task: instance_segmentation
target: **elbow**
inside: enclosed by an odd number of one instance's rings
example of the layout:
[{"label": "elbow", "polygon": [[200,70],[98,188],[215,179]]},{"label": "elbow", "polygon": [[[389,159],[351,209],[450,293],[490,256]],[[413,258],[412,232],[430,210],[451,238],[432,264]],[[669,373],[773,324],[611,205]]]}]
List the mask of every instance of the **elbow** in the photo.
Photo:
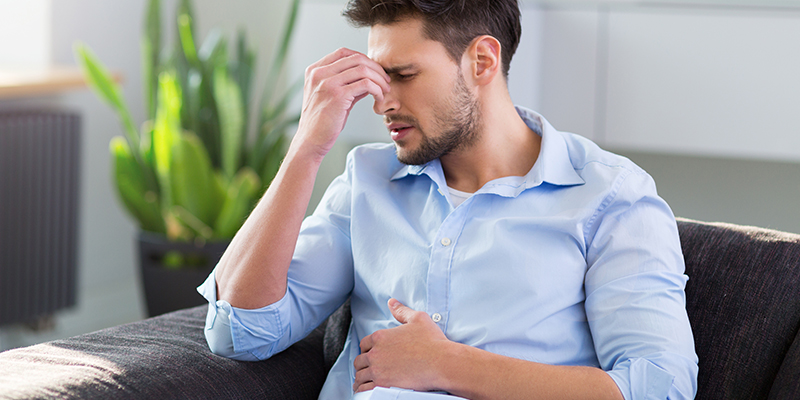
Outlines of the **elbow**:
[{"label": "elbow", "polygon": [[207,325],[204,331],[206,341],[211,352],[216,355],[242,361],[257,361],[260,359],[249,352],[243,351],[236,352],[233,344],[232,333],[228,319],[227,312],[221,311],[212,323]]},{"label": "elbow", "polygon": [[643,358],[630,359],[621,363],[608,372],[616,382],[626,400],[643,399],[694,399],[697,389],[697,364],[681,357],[676,357],[659,366],[651,360]]},{"label": "elbow", "polygon": [[[209,348],[212,353],[216,355],[241,361],[258,361],[261,360],[252,354],[252,353],[244,351],[237,352],[234,348],[229,328],[226,333],[217,331],[213,329],[205,329],[205,337]],[[216,324],[220,326],[224,324]]]}]

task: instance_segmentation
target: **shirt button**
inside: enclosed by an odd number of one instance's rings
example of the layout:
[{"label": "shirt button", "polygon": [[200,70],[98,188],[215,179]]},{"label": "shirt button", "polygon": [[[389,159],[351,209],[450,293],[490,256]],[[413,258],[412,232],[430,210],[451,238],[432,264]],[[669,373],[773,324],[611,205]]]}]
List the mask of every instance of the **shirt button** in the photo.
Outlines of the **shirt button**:
[{"label": "shirt button", "polygon": [[451,243],[451,239],[450,239],[446,237],[441,240],[441,244],[444,246],[449,246]]},{"label": "shirt button", "polygon": [[431,317],[434,322],[437,323],[441,321],[442,317],[439,313],[434,313]]}]

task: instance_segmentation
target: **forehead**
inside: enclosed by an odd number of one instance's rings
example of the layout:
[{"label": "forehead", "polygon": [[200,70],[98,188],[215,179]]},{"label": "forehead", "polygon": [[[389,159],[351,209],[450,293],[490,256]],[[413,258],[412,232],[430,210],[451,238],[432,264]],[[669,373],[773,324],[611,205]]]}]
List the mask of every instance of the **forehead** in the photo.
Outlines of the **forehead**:
[{"label": "forehead", "polygon": [[368,56],[386,69],[402,65],[414,64],[419,65],[441,63],[445,60],[454,63],[449,57],[443,44],[437,41],[432,40],[424,36],[423,23],[419,18],[407,18],[394,23],[373,25],[370,29],[368,45]]}]

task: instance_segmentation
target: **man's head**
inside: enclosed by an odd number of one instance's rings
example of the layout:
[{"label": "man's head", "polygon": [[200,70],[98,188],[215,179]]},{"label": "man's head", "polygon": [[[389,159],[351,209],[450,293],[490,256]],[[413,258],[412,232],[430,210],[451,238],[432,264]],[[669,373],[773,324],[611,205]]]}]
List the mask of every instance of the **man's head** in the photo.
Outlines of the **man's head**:
[{"label": "man's head", "polygon": [[497,39],[501,46],[502,70],[503,76],[507,78],[510,63],[518,45],[521,33],[520,14],[517,0],[350,0],[344,13],[350,22],[360,27],[391,24],[410,17],[422,19],[425,35],[430,39],[442,43],[453,61],[459,63],[464,52],[475,38],[484,35],[490,35]]}]

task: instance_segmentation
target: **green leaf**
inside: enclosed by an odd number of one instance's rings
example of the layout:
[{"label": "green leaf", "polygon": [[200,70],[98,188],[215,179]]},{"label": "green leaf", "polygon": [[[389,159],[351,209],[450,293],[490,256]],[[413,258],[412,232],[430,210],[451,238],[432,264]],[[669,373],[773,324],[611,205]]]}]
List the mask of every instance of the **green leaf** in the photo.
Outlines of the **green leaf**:
[{"label": "green leaf", "polygon": [[116,83],[107,69],[97,58],[88,47],[81,43],[76,43],[74,49],[77,58],[90,87],[95,91],[97,95],[114,109],[121,120],[129,141],[132,148],[139,148],[139,139],[137,130],[134,124],[127,106],[121,94],[121,87]]},{"label": "green leaf", "polygon": [[193,20],[194,22],[194,13],[191,0],[180,0],[178,6],[177,11],[175,15],[179,16],[185,14],[190,17],[190,26],[189,26],[192,37],[194,37],[195,30]]},{"label": "green leaf", "polygon": [[197,102],[197,123],[195,133],[201,139],[209,154],[214,168],[221,168],[221,129],[220,125],[219,114],[214,96],[213,85],[213,70],[211,74],[203,73],[198,85],[196,98],[191,99]]},{"label": "green leaf", "polygon": [[125,139],[117,135],[110,141],[110,150],[114,167],[113,175],[118,194],[126,210],[139,222],[141,229],[152,232],[165,233],[165,224],[162,216],[157,194],[147,189],[145,178]]},{"label": "green leaf", "polygon": [[[121,94],[121,87],[114,80],[109,72],[91,51],[88,47],[81,43],[76,43],[74,50],[84,75],[93,91],[117,113],[123,126],[130,148],[139,150],[140,146],[140,139],[139,134],[134,124],[127,106]],[[144,178],[146,190],[158,193],[158,186],[153,171],[142,158],[139,151],[133,151],[132,155],[137,163]]]},{"label": "green leaf", "polygon": [[289,126],[296,124],[299,120],[299,114],[293,115],[293,117],[270,121],[262,126],[258,138],[249,155],[248,164],[250,167],[262,172],[261,177],[263,182],[266,184],[273,179],[264,174],[264,166],[268,159],[278,158],[277,163],[272,164],[279,166],[280,162],[285,155],[286,147],[280,143],[285,143],[285,133]]},{"label": "green leaf", "polygon": [[298,16],[300,0],[293,0],[291,6],[289,18],[282,34],[279,48],[273,59],[273,62],[270,68],[267,76],[265,88],[262,97],[260,107],[262,110],[270,104],[271,98],[267,96],[272,96],[276,89],[279,78],[283,70],[286,60],[291,39]]},{"label": "green leaf", "polygon": [[259,178],[254,171],[249,168],[243,168],[236,175],[228,189],[223,207],[216,221],[214,235],[216,238],[225,239],[232,238],[240,228],[252,209],[261,186]]},{"label": "green leaf", "polygon": [[222,169],[227,180],[231,181],[241,165],[241,150],[244,137],[244,114],[239,87],[228,75],[225,67],[218,67],[214,74],[214,96],[218,109],[221,135],[222,157]]},{"label": "green leaf", "polygon": [[204,72],[211,72],[221,66],[227,66],[227,41],[221,30],[217,28],[211,30],[202,45],[198,53],[198,57],[203,66]]},{"label": "green leaf", "polygon": [[[180,224],[192,231],[194,235],[199,236],[207,240],[212,238],[214,233],[213,229],[206,224],[193,214],[184,208],[176,205],[171,208],[171,213]],[[189,236],[184,234],[187,238]]]},{"label": "green leaf", "polygon": [[244,113],[244,118],[246,125],[249,120],[250,100],[253,72],[255,69],[255,53],[251,50],[247,48],[246,38],[246,34],[244,30],[240,29],[237,36],[237,57],[236,61],[231,68],[231,72],[240,89]]},{"label": "green leaf", "polygon": [[160,87],[158,105],[153,133],[153,151],[155,158],[156,173],[159,179],[161,192],[165,207],[172,204],[170,176],[170,170],[173,165],[173,147],[180,142],[181,136],[180,116],[181,102],[181,97],[173,72],[163,72],[159,78]]},{"label": "green leaf", "polygon": [[148,120],[143,123],[140,130],[141,143],[140,144],[140,152],[144,163],[151,174],[155,171],[155,157],[154,134],[154,124],[152,120]]},{"label": "green leaf", "polygon": [[174,145],[170,169],[170,178],[173,204],[181,207],[207,226],[213,226],[221,208],[224,198],[224,193],[217,192],[219,188],[206,150],[197,136],[190,133],[184,133],[179,141]]},{"label": "green leaf", "polygon": [[178,32],[181,45],[185,58],[189,63],[197,68],[200,68],[200,63],[194,39],[192,24],[192,17],[188,14],[178,14]]},{"label": "green leaf", "polygon": [[268,125],[267,126],[279,124],[275,119],[280,119],[288,108],[289,105],[294,96],[301,92],[303,85],[303,79],[298,79],[286,92],[284,95],[274,107],[268,106],[262,110],[260,121],[260,126]]},{"label": "green leaf", "polygon": [[159,60],[161,44],[161,27],[160,0],[149,0],[146,13],[144,30],[144,34],[142,38],[142,66],[146,105],[149,119],[154,119],[156,111],[159,67],[160,63]]},{"label": "green leaf", "polygon": [[198,70],[192,68],[187,71],[186,83],[182,85],[183,91],[182,116],[181,121],[184,128],[193,132],[199,135],[199,131],[201,108],[201,101],[203,81],[203,77]]}]

